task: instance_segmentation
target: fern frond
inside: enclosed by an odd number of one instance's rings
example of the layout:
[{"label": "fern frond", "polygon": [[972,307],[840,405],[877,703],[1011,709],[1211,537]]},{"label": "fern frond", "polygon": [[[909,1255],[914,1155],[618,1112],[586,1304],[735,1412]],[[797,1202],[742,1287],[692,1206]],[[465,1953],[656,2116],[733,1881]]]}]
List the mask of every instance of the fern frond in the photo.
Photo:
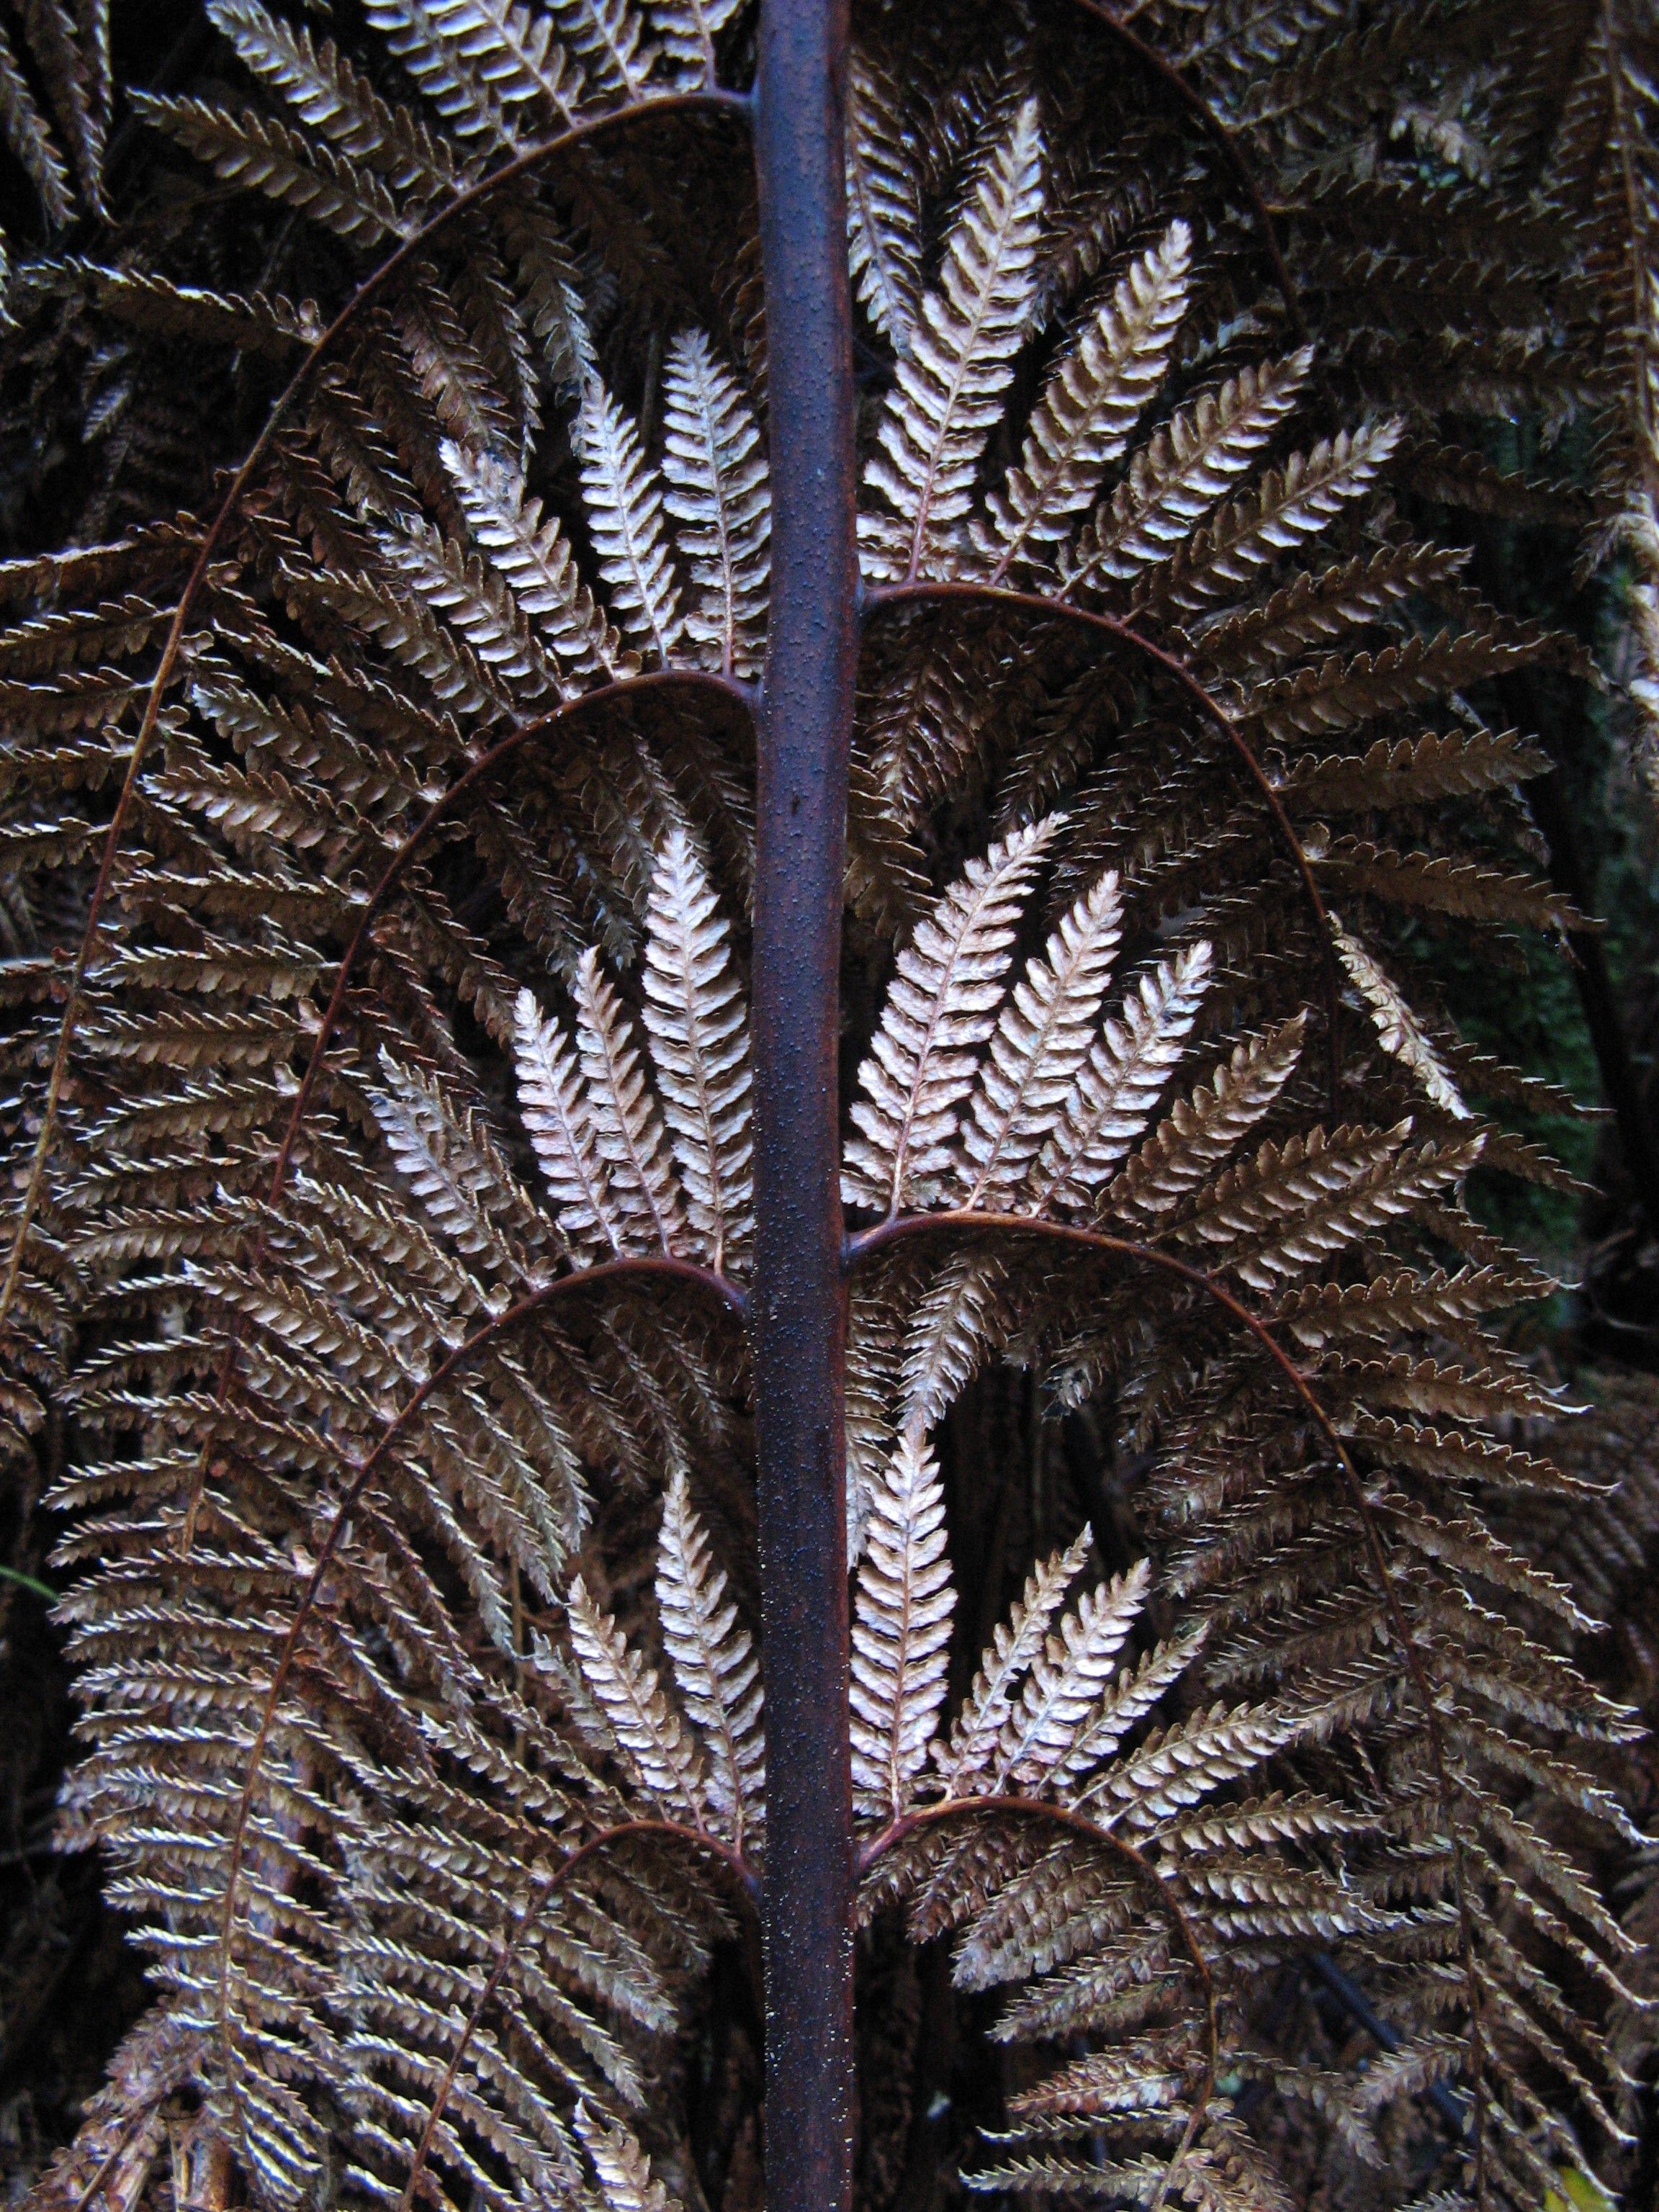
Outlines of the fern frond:
[{"label": "fern frond", "polygon": [[636,428],[622,407],[596,384],[584,401],[578,432],[585,501],[599,563],[623,628],[660,666],[669,665],[684,626],[684,617],[661,521],[663,490],[655,469],[641,450]]},{"label": "fern frond", "polygon": [[922,922],[900,958],[880,1025],[860,1073],[852,1118],[859,1133],[846,1144],[842,1181],[845,1202],[894,1212],[915,1196],[930,1196],[948,1166],[957,1126],[957,1106],[975,1087],[976,1051],[992,1034],[1021,900],[1061,817],[1051,817],[999,842],[982,860],[975,860]]},{"label": "fern frond", "polygon": [[1127,997],[1122,1018],[1109,1020],[1074,1076],[1062,1108],[1019,1192],[1019,1210],[1038,1214],[1052,1206],[1084,1206],[1139,1137],[1189,1036],[1211,975],[1212,948],[1200,943],[1144,977]]},{"label": "fern frond", "polygon": [[1403,426],[1398,420],[1388,420],[1320,442],[1307,457],[1293,456],[1281,471],[1267,471],[1255,491],[1227,508],[1175,554],[1163,590],[1174,605],[1195,612],[1252,583],[1258,573],[1327,527],[1346,503],[1366,494],[1400,442]]},{"label": "fern frond", "polygon": [[985,1652],[967,1701],[953,1725],[948,1751],[935,1755],[950,1796],[974,1795],[995,1758],[1022,1681],[1043,1651],[1048,1624],[1082,1567],[1093,1538],[1086,1526],[1068,1548],[1053,1554],[1031,1573],[1006,1622],[997,1626],[992,1644]]},{"label": "fern frond", "polygon": [[643,1018],[673,1152],[681,1170],[693,1240],[716,1272],[744,1253],[752,1233],[748,1030],[746,1012],[711,884],[688,836],[676,830],[659,850],[647,909]]},{"label": "fern frond", "polygon": [[35,186],[48,220],[54,228],[65,225],[74,214],[69,172],[3,30],[0,30],[0,125],[7,143]]},{"label": "fern frond", "polygon": [[1033,295],[1033,271],[1040,228],[1042,148],[1036,100],[1027,99],[977,183],[946,247],[939,286],[925,296],[910,349],[899,362],[895,390],[885,405],[866,483],[887,502],[891,513],[860,515],[860,535],[866,577],[881,581],[951,572],[957,527],[969,509],[975,471],[1013,372],[1013,358],[1025,335]]},{"label": "fern frond", "polygon": [[999,1017],[964,1121],[952,1200],[969,1208],[1011,1206],[1027,1169],[1060,1117],[1091,1043],[1091,1034],[1107,988],[1121,936],[1121,896],[1116,875],[1109,872],[1077,901],[1051,936],[1042,957],[1032,960]]},{"label": "fern frond", "polygon": [[347,242],[370,245],[408,236],[410,228],[383,181],[343,155],[252,110],[238,117],[196,99],[162,97],[137,91],[130,94],[135,112],[212,166],[222,180],[246,185],[304,213]]},{"label": "fern frond", "polygon": [[850,263],[857,295],[872,321],[899,356],[909,352],[921,308],[922,216],[921,184],[909,144],[900,86],[890,70],[876,55],[854,44],[849,66],[847,165]]},{"label": "fern frond", "polygon": [[934,1459],[911,1429],[905,1432],[872,1490],[854,1607],[850,1692],[852,1758],[855,1810],[872,1819],[898,1818],[905,1810],[930,1759],[939,1706],[946,1695],[949,1644],[956,1595],[947,1557],[944,1496]]},{"label": "fern frond", "polygon": [[1050,549],[1067,536],[1073,519],[1092,499],[1106,465],[1122,454],[1135,422],[1163,380],[1177,328],[1187,309],[1190,229],[1179,221],[1136,262],[1050,374],[1031,416],[1020,460],[988,501],[987,520],[972,525],[971,541],[990,584],[1045,563]]},{"label": "fern frond", "polygon": [[1383,1048],[1409,1070],[1432,1103],[1457,1120],[1468,1120],[1471,1115],[1446,1066],[1432,1046],[1405,998],[1380,966],[1333,915],[1330,926],[1338,956],[1370,1015]]},{"label": "fern frond", "polygon": [[954,1253],[918,1300],[905,1332],[901,1369],[902,1412],[904,1423],[924,1432],[933,1427],[1006,1336],[1009,1325],[1008,1267],[1003,1255],[993,1249],[966,1249]]},{"label": "fern frond", "polygon": [[629,674],[637,663],[625,654],[580,575],[570,545],[556,515],[543,521],[541,500],[527,496],[522,482],[506,464],[483,452],[471,452],[447,440],[440,449],[473,535],[489,555],[526,615],[539,619],[558,660],[575,675],[600,674],[614,680]]},{"label": "fern frond", "polygon": [[383,176],[392,189],[428,204],[458,189],[460,174],[447,142],[432,135],[416,116],[381,99],[366,76],[330,40],[317,45],[306,26],[292,27],[273,16],[259,0],[210,0],[209,17],[232,44],[243,64],[280,95],[301,121],[352,161],[365,163]]},{"label": "fern frond", "polygon": [[702,601],[686,618],[686,634],[720,669],[746,678],[758,674],[763,653],[770,509],[766,467],[757,427],[732,375],[716,361],[703,333],[691,329],[677,337],[669,349],[664,381],[664,504],[681,526],[677,543]]},{"label": "fern frond", "polygon": [[656,1106],[648,1091],[632,1024],[591,950],[579,962],[574,988],[577,1012],[576,1044],[599,1158],[605,1166],[611,1202],[634,1249],[659,1249],[668,1254],[683,1249],[685,1230],[684,1206]]},{"label": "fern frond", "polygon": [[1296,1070],[1305,1030],[1305,1017],[1298,1016],[1267,1036],[1247,1041],[1189,1100],[1180,1101],[1115,1180],[1107,1200],[1115,1215],[1154,1222],[1174,1208],[1212,1171],[1271,1109]]},{"label": "fern frond", "polygon": [[747,1631],[739,1625],[736,1605],[726,1600],[726,1576],[711,1564],[708,1537],[693,1509],[684,1477],[677,1474],[665,1492],[659,1540],[656,1590],[663,1639],[686,1715],[700,1732],[709,1761],[707,1795],[711,1814],[738,1850],[762,1828],[765,1751],[759,1663]]},{"label": "fern frond", "polygon": [[540,1232],[542,1220],[475,1115],[457,1112],[436,1082],[382,1051],[380,1071],[386,1087],[370,1101],[387,1145],[415,1194],[462,1253],[481,1259],[491,1270],[514,1276],[525,1272],[514,1235],[533,1245]]},{"label": "fern frond", "polygon": [[550,44],[551,20],[513,0],[366,0],[366,16],[443,118],[462,140],[483,139],[487,148],[516,146],[522,127],[554,131],[573,120],[580,101],[580,74],[568,71],[563,46]]},{"label": "fern frond", "polygon": [[1246,372],[1182,411],[1133,460],[1124,483],[1080,534],[1076,548],[1061,563],[1066,596],[1110,581],[1132,582],[1143,570],[1167,559],[1191,536],[1194,526],[1250,465],[1294,405],[1312,362],[1311,350],[1304,348],[1285,361]]},{"label": "fern frond", "polygon": [[988,1786],[996,1790],[1011,1782],[1022,1790],[1041,1791],[1077,1753],[1080,1730],[1145,1603],[1151,1577],[1151,1562],[1143,1559],[1127,1573],[1084,1596],[1077,1607],[1060,1619],[1057,1636],[1049,1637],[1034,1662],[1019,1703],[1009,1712],[1000,1732]]},{"label": "fern frond", "polygon": [[572,1645],[588,1692],[621,1753],[635,1765],[645,1790],[672,1818],[685,1820],[702,1830],[708,1807],[706,1775],[697,1747],[690,1741],[653,1671],[629,1646],[612,1617],[598,1609],[580,1577],[570,1586],[568,1613]]},{"label": "fern frond", "polygon": [[560,1231],[575,1249],[603,1258],[623,1252],[626,1223],[611,1200],[607,1176],[574,1048],[555,1022],[544,1019],[532,994],[525,988],[517,999],[515,1048],[520,1115],[546,1176],[557,1212]]}]

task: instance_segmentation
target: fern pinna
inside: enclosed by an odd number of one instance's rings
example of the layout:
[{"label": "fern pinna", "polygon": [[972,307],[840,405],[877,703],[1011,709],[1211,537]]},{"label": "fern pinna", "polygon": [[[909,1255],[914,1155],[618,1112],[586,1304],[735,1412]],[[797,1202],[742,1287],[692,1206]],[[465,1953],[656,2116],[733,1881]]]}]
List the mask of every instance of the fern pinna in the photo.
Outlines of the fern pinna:
[{"label": "fern pinna", "polygon": [[[156,1995],[42,2203],[747,2204],[829,2206],[918,2202],[915,1939],[1005,2057],[939,2182],[947,2191],[1276,2212],[1346,2171],[1365,2202],[1517,2206],[1623,2154],[1642,2014],[1608,1883],[1642,1839],[1624,1795],[1632,1722],[1565,1656],[1589,1616],[1528,1541],[1597,1486],[1538,1443],[1557,1401],[1484,1322],[1547,1286],[1464,1203],[1470,1170],[1562,1181],[1501,1119],[1528,1088],[1458,1036],[1413,956],[1429,934],[1587,928],[1545,878],[1523,791],[1545,757],[1502,716],[1500,679],[1579,651],[1484,600],[1470,576],[1468,515],[1516,511],[1640,530],[1649,295],[1608,255],[1639,27],[1615,10],[1164,5],[860,6],[851,27],[806,0],[367,0],[349,47],[275,0],[211,0],[212,76],[131,105],[165,140],[147,254],[46,253],[17,270],[10,305],[39,407],[95,343],[150,426],[183,364],[215,393],[184,514],[146,494],[160,429],[86,459],[90,541],[3,569],[12,1190],[4,1320],[13,1458],[62,1422],[64,1603],[86,1708],[65,1836],[104,1847]],[[1095,1509],[1018,1557],[1017,1517],[958,1581],[973,1513],[1013,1485],[967,1421],[994,1369],[1024,1374],[1035,1447],[1085,1407],[1112,1456]],[[1608,426],[1605,473],[1581,495],[1520,481],[1457,439],[1483,416],[1582,410]],[[1308,1960],[1358,1985],[1384,2040],[1367,2062],[1289,2046],[1283,2020]],[[768,2046],[699,2078],[711,1985]]]}]

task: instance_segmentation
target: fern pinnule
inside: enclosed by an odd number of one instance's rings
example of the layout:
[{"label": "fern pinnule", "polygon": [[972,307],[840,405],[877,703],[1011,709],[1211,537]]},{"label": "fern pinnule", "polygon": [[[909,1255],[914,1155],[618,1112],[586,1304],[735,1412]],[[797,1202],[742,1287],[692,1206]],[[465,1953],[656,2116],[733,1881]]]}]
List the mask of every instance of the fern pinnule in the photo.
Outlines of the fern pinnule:
[{"label": "fern pinnule", "polygon": [[532,701],[557,691],[557,681],[508,586],[476,556],[468,556],[434,527],[411,521],[406,529],[378,532],[380,550],[386,567],[428,609],[449,618],[488,672],[517,696]]},{"label": "fern pinnule", "polygon": [[664,1644],[686,1715],[698,1730],[708,1759],[707,1793],[711,1816],[740,1852],[762,1830],[765,1751],[759,1662],[733,1603],[726,1597],[726,1577],[710,1559],[708,1537],[692,1506],[684,1475],[676,1474],[665,1492],[659,1538],[656,1592]]},{"label": "fern pinnule", "polygon": [[608,2125],[584,2101],[577,2104],[574,2124],[593,2169],[604,2212],[678,2212],[678,2201],[670,2196],[663,2184],[652,2176],[649,2161],[633,2132],[620,2120]]},{"label": "fern pinnule", "polygon": [[1084,1206],[1139,1136],[1185,1046],[1209,981],[1212,957],[1208,944],[1198,944],[1143,977],[1127,998],[1122,1017],[1109,1020],[1075,1073],[1060,1111],[1019,1192],[1019,1211],[1037,1213],[1054,1206]]},{"label": "fern pinnule", "polygon": [[1054,1773],[1054,1784],[1063,1802],[1075,1805],[1089,1788],[1093,1777],[1136,1726],[1152,1711],[1194,1662],[1209,1632],[1202,1621],[1194,1630],[1155,1645],[1133,1668],[1126,1668],[1101,1692],[1093,1707],[1079,1720]]},{"label": "fern pinnule", "polygon": [[1166,580],[1155,586],[1176,607],[1195,613],[1250,585],[1260,572],[1327,527],[1346,503],[1366,495],[1398,446],[1405,426],[1397,419],[1386,419],[1319,442],[1307,456],[1294,455],[1281,470],[1267,471],[1254,491],[1225,509],[1173,555]]},{"label": "fern pinnule", "polygon": [[576,676],[598,673],[613,678],[626,676],[637,663],[626,655],[581,579],[556,515],[542,521],[542,502],[526,495],[522,482],[508,465],[482,450],[471,450],[448,441],[441,451],[471,528],[526,616],[538,618],[557,659]]},{"label": "fern pinnule", "polygon": [[1218,1166],[1272,1108],[1296,1072],[1305,1034],[1306,1017],[1300,1014],[1267,1036],[1247,1040],[1188,1100],[1179,1100],[1114,1180],[1106,1200],[1115,1218],[1156,1223],[1189,1194]]},{"label": "fern pinnule", "polygon": [[1460,1179],[1479,1158],[1482,1141],[1407,1146],[1408,1121],[1389,1132],[1341,1129],[1327,1138],[1321,1129],[1279,1146],[1266,1143],[1252,1158],[1224,1172],[1197,1200],[1178,1233],[1184,1243],[1228,1246],[1227,1266],[1253,1288],[1267,1291],[1304,1271]]},{"label": "fern pinnule", "polygon": [[1443,798],[1513,788],[1547,769],[1547,761],[1536,745],[1515,732],[1496,732],[1473,729],[1445,733],[1430,731],[1415,739],[1379,738],[1360,756],[1307,757],[1297,763],[1280,787],[1288,808],[1327,815],[1380,806],[1431,804]]},{"label": "fern pinnule", "polygon": [[1031,416],[1020,459],[988,500],[987,520],[973,522],[970,537],[989,584],[1045,564],[1052,549],[1068,535],[1073,519],[1092,500],[1106,466],[1122,454],[1136,422],[1163,380],[1177,328],[1187,309],[1190,228],[1177,220],[1158,243],[1137,260],[1052,371]]},{"label": "fern pinnule", "polygon": [[620,405],[596,382],[585,398],[576,431],[586,514],[601,568],[623,629],[656,665],[669,666],[684,625],[678,589],[662,524],[663,488],[656,468],[641,450],[635,424]]},{"label": "fern pinnule", "polygon": [[591,949],[578,963],[574,988],[577,1048],[599,1158],[605,1163],[611,1200],[633,1249],[680,1250],[685,1233],[684,1205],[655,1103],[649,1091],[632,1023]]},{"label": "fern pinnule", "polygon": [[643,1019],[673,1152],[680,1170],[693,1239],[716,1272],[744,1255],[752,1231],[747,1016],[712,886],[687,835],[672,830],[659,853],[647,919]]},{"label": "fern pinnule", "polygon": [[678,335],[669,348],[664,377],[664,504],[680,526],[676,543],[701,601],[686,617],[686,635],[723,671],[747,679],[758,674],[763,653],[770,510],[766,465],[754,418],[730,370],[716,361],[705,334],[690,329]]},{"label": "fern pinnule", "polygon": [[939,1708],[947,1692],[949,1646],[955,1593],[946,1549],[944,1496],[936,1463],[914,1427],[905,1430],[872,1492],[855,1591],[851,1638],[850,1724],[855,1811],[875,1820],[897,1819],[907,1809],[931,1758]]},{"label": "fern pinnule", "polygon": [[1013,1315],[1008,1261],[999,1250],[966,1247],[951,1254],[916,1301],[904,1331],[900,1373],[900,1402],[902,1422],[926,1432],[938,1423],[977,1371],[1004,1342]]},{"label": "fern pinnule", "polygon": [[880,582],[951,571],[957,527],[969,509],[978,460],[1000,413],[1030,309],[1042,201],[1042,138],[1036,100],[1025,100],[979,180],[948,243],[939,288],[927,293],[881,422],[866,480],[891,511],[860,515],[860,535],[866,577]]},{"label": "fern pinnule", "polygon": [[959,1103],[975,1088],[975,1054],[993,1033],[1021,899],[1062,817],[1052,817],[1000,841],[982,860],[975,860],[922,922],[900,958],[880,1025],[860,1073],[852,1118],[860,1133],[849,1140],[843,1158],[843,1194],[847,1202],[894,1212],[914,1195],[929,1195],[950,1166]]},{"label": "fern pinnule", "polygon": [[461,1252],[512,1279],[526,1273],[526,1255],[544,1239],[547,1224],[522,1189],[475,1113],[458,1111],[437,1081],[396,1060],[383,1048],[379,1066],[384,1087],[371,1101],[386,1142],[411,1191]]},{"label": "fern pinnule", "polygon": [[[552,0],[553,16],[570,48],[592,76],[599,100],[607,106],[622,100],[630,103],[648,96],[648,80],[659,52],[646,39],[646,21],[634,0]],[[505,0],[493,0],[494,6],[502,6]]]},{"label": "fern pinnule", "polygon": [[1139,1829],[1152,1828],[1229,1782],[1235,1781],[1291,1742],[1309,1724],[1304,1716],[1283,1709],[1237,1707],[1230,1711],[1218,1703],[1209,1710],[1153,1734],[1126,1759],[1109,1767],[1079,1793],[1078,1804],[1097,1808],[1103,1824]]},{"label": "fern pinnule", "polygon": [[34,185],[49,222],[56,228],[67,224],[74,212],[70,173],[5,33],[0,30],[0,119],[8,144]]},{"label": "fern pinnule", "polygon": [[214,25],[228,39],[244,64],[282,97],[299,119],[354,161],[364,162],[385,176],[392,187],[425,204],[454,191],[462,172],[445,139],[434,136],[411,111],[384,101],[363,73],[328,39],[318,46],[307,26],[292,27],[273,16],[259,0],[210,0],[208,13]]},{"label": "fern pinnule", "polygon": [[517,146],[522,127],[557,130],[573,120],[581,92],[579,72],[567,72],[568,58],[562,46],[550,43],[552,21],[512,0],[366,0],[367,18],[453,132],[463,141],[482,139],[487,150]]},{"label": "fern pinnule", "polygon": [[1117,1861],[1075,1836],[1062,1833],[1036,1861],[999,1884],[974,1915],[952,1961],[952,1980],[959,1989],[981,1990],[1053,1971],[1077,1955],[1097,1949],[1118,1936],[1150,1902],[1139,1881]]},{"label": "fern pinnule", "polygon": [[227,182],[244,185],[299,211],[350,246],[372,246],[410,236],[414,220],[401,212],[384,180],[327,146],[252,109],[236,116],[195,98],[160,96],[135,90],[131,96],[133,111],[204,161]]},{"label": "fern pinnule", "polygon": [[699,85],[712,88],[717,84],[716,40],[738,15],[744,0],[650,0],[650,21],[665,56],[679,65],[678,82],[681,88]]},{"label": "fern pinnule", "polygon": [[1010,1206],[1030,1163],[1044,1144],[1068,1098],[1072,1084],[1090,1048],[1094,1024],[1109,980],[1121,936],[1122,901],[1118,878],[1109,871],[1064,915],[1041,956],[1030,963],[998,1018],[963,1123],[952,1200],[968,1208]]}]

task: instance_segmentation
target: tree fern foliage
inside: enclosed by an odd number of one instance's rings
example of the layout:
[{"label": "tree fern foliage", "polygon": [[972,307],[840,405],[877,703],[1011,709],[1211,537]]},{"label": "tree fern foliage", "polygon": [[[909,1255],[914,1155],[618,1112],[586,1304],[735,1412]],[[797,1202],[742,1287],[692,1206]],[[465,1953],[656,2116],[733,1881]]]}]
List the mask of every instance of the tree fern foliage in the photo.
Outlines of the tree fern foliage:
[{"label": "tree fern foliage", "polygon": [[[847,172],[860,377],[864,627],[846,881],[849,1727],[867,1961],[934,1942],[1005,2063],[1001,2108],[954,2162],[952,2191],[1270,2212],[1352,2166],[1370,2203],[1537,2204],[1566,2167],[1618,2172],[1629,2139],[1634,1944],[1607,1900],[1641,1834],[1626,1806],[1632,1718],[1573,1662],[1593,1603],[1550,1550],[1599,1477],[1539,1440],[1557,1403],[1490,1323],[1547,1285],[1466,1209],[1469,1171],[1564,1179],[1503,1124],[1522,1085],[1460,1039],[1411,957],[1419,935],[1586,928],[1548,882],[1524,791],[1545,757],[1504,714],[1500,678],[1583,656],[1480,596],[1468,574],[1472,515],[1547,515],[1653,556],[1651,26],[1635,7],[1084,6],[855,9]],[[270,0],[210,0],[211,72],[131,103],[152,166],[128,236],[95,225],[104,19],[43,0],[0,53],[5,125],[56,234],[11,273],[7,405],[77,428],[82,531],[1,568],[8,1069],[4,1419],[15,1462],[63,1437],[52,1494],[84,1718],[64,1832],[100,1847],[152,1968],[155,2005],[42,2201],[88,2203],[121,2160],[126,2203],[185,2204],[185,2172],[131,2151],[181,2089],[258,2206],[739,2203],[738,2166],[699,2119],[686,2056],[714,1978],[750,1973],[768,1767],[744,1314],[755,1226],[748,1014],[757,702],[769,590],[768,350],[744,112],[756,27],[742,0],[370,0],[349,30]],[[993,1366],[1022,1371],[1042,1432],[1088,1407],[1136,1544],[1093,1520],[981,1586],[959,1575],[961,1410]],[[1336,1957],[1393,2038],[1367,2063],[1290,2051],[1263,1996],[1311,1954]],[[1572,491],[1499,472],[1482,424],[1579,416],[1597,429],[1594,481]],[[870,2090],[866,2201],[896,2203],[906,2126]],[[193,441],[176,435],[185,366],[205,399]]]}]

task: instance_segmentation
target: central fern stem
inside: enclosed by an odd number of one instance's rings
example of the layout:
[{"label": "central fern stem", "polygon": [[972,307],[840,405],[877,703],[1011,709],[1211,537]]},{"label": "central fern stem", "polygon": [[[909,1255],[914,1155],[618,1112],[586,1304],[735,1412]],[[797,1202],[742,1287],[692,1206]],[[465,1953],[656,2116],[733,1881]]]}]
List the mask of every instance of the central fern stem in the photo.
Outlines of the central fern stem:
[{"label": "central fern stem", "polygon": [[773,580],[759,751],[753,1022],[756,1078],[756,1268],[751,1310],[769,1741],[763,1929],[766,2020],[765,2197],[776,2212],[842,2212],[851,2203],[853,2051],[852,1814],[847,1726],[848,1652],[843,1391],[847,1298],[842,1276],[836,1067],[846,805],[856,661],[858,585],[849,274],[846,243],[844,124],[848,52],[848,0],[764,0],[759,41],[757,145],[769,368]]}]

